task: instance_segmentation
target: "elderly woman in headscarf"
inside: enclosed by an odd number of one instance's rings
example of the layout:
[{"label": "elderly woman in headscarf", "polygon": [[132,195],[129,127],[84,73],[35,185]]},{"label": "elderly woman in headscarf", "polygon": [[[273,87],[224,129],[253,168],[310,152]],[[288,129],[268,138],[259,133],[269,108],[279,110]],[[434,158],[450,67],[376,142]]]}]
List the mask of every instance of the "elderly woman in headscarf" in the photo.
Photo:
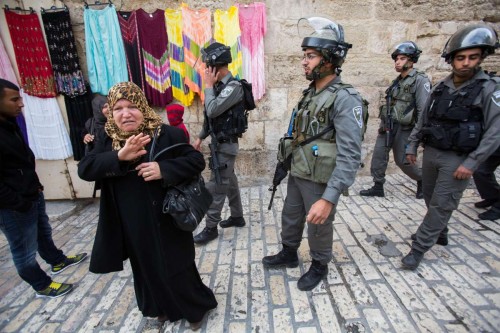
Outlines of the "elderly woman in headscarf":
[{"label": "elderly woman in headscarf", "polygon": [[85,153],[86,154],[93,149],[94,141],[96,136],[98,132],[103,131],[107,119],[108,109],[107,97],[100,95],[96,95],[91,102],[93,114],[93,117],[88,119],[85,124],[85,129],[82,134],[83,138],[83,141],[86,146]]},{"label": "elderly woman in headscarf", "polygon": [[[204,156],[190,145],[180,146],[165,153],[156,162],[149,162],[147,158],[153,148],[153,154],[173,144],[187,142],[182,130],[163,124],[161,118],[148,106],[144,93],[133,82],[123,82],[112,87],[108,94],[109,112],[103,138],[96,141],[95,148],[81,160],[78,166],[78,173],[81,178],[89,181],[98,180],[102,182],[99,220],[90,262],[90,272],[105,273],[123,270],[123,260],[128,258],[132,267],[137,304],[144,316],[157,317],[159,321],[187,319],[193,329],[198,329],[206,313],[218,305],[213,293],[202,281],[195,264],[195,252],[192,233],[177,229],[170,216],[162,213],[162,203],[166,187],[192,178],[205,168]],[[153,136],[156,136],[155,147],[151,147]]]}]

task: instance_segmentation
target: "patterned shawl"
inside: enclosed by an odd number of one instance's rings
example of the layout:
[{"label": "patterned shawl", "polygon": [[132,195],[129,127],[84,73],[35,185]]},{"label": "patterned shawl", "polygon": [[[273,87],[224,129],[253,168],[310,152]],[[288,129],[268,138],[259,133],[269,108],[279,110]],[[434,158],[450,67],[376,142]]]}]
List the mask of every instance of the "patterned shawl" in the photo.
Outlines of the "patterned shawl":
[{"label": "patterned shawl", "polygon": [[[115,150],[119,150],[124,146],[127,139],[133,135],[141,133],[147,134],[153,136],[154,132],[163,124],[161,117],[150,107],[142,90],[137,85],[132,82],[123,82],[114,85],[110,89],[108,95],[109,112],[105,128],[106,133],[113,139],[112,148]],[[113,107],[120,99],[126,99],[135,104],[142,113],[144,118],[143,122],[136,131],[130,132],[123,131],[118,128],[113,117]]]}]

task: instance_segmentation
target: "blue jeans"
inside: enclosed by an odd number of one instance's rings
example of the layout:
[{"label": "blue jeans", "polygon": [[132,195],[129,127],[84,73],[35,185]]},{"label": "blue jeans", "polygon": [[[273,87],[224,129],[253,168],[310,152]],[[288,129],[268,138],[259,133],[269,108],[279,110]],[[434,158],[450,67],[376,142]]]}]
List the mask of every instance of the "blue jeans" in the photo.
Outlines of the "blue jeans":
[{"label": "blue jeans", "polygon": [[45,202],[43,192],[40,192],[38,200],[34,202],[32,208],[27,212],[20,212],[8,209],[0,209],[0,228],[5,235],[8,241],[15,266],[20,277],[28,283],[37,291],[41,290],[49,286],[52,280],[41,268],[36,260],[36,251],[49,265],[55,265],[61,263],[66,258],[62,251],[56,248],[52,238],[52,231],[46,211]]}]

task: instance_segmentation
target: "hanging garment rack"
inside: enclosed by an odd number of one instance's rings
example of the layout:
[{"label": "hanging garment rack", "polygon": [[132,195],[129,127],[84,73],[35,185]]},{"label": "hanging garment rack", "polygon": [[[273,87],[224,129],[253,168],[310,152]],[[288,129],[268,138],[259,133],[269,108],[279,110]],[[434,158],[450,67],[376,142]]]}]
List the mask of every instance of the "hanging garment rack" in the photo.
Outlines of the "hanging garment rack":
[{"label": "hanging garment rack", "polygon": [[111,0],[108,2],[101,3],[101,2],[97,0],[94,4],[89,4],[86,2],[84,2],[85,8],[89,8],[89,6],[93,6],[108,5],[111,7],[113,4]]},{"label": "hanging garment rack", "polygon": [[45,8],[41,7],[41,12],[42,14],[47,12],[54,11],[58,11],[63,10],[67,12],[70,10],[68,8],[65,4],[64,7],[60,7],[52,6],[48,9],[43,9]]},{"label": "hanging garment rack", "polygon": [[29,9],[23,9],[19,7],[11,8],[7,5],[5,5],[4,9],[8,11],[10,10],[15,11],[26,12],[35,13],[35,9],[34,11],[33,7],[29,7]]}]

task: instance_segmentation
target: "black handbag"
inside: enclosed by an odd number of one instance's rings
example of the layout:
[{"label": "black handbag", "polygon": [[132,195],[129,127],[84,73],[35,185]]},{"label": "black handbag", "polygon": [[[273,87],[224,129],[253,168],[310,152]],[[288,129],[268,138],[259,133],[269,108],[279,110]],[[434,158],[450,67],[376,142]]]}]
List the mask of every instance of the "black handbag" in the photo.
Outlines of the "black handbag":
[{"label": "black handbag", "polygon": [[[208,210],[213,200],[212,196],[205,186],[204,179],[200,173],[192,179],[177,185],[168,187],[165,196],[162,207],[163,213],[171,215],[177,228],[185,231],[192,232],[196,229]],[[180,143],[169,146],[153,156],[154,149],[157,135],[155,133],[150,154],[150,161],[155,161],[159,156],[167,151],[177,147],[190,144],[184,143]]]}]

